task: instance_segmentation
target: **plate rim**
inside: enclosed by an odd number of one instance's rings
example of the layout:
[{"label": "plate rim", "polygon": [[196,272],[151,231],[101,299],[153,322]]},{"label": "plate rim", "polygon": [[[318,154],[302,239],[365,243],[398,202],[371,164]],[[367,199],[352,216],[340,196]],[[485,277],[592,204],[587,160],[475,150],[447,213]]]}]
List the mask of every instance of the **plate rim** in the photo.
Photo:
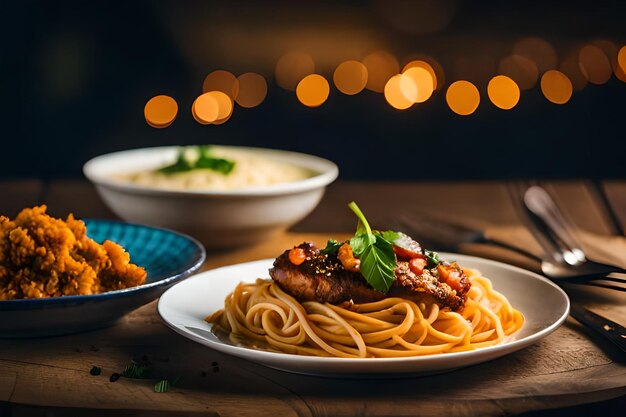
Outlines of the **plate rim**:
[{"label": "plate rim", "polygon": [[170,234],[176,235],[190,242],[197,250],[198,255],[192,260],[187,268],[171,276],[157,281],[126,288],[94,294],[62,296],[56,297],[22,299],[0,300],[0,311],[11,311],[33,309],[45,306],[47,307],[57,305],[88,302],[92,301],[96,302],[106,299],[112,299],[124,297],[180,281],[196,272],[202,266],[206,259],[206,249],[198,240],[186,234],[166,228],[142,224],[109,219],[82,218],[88,229],[89,223],[110,224],[156,230]]},{"label": "plate rim", "polygon": [[[207,275],[235,267],[248,266],[254,264],[271,264],[275,258],[269,258],[228,265],[205,271],[183,282],[176,284],[164,292],[159,299],[157,306],[157,312],[164,324],[182,336],[208,347],[230,355],[250,360],[265,366],[273,366],[266,363],[280,360],[290,362],[299,362],[307,365],[340,363],[349,365],[356,364],[381,364],[433,362],[449,359],[464,359],[485,356],[489,356],[487,360],[501,357],[530,345],[552,333],[562,325],[569,315],[570,301],[565,291],[548,279],[536,273],[517,266],[494,260],[470,255],[445,252],[439,252],[444,257],[461,257],[467,260],[474,260],[502,268],[529,275],[554,289],[561,297],[565,307],[556,320],[544,328],[525,337],[507,342],[470,351],[443,353],[410,357],[378,358],[353,358],[319,357],[268,351],[233,345],[224,342],[207,339],[181,327],[186,326],[173,323],[163,314],[163,310],[170,296],[177,290],[175,288],[181,285],[188,285],[195,280]],[[481,362],[482,360],[472,361],[468,359],[467,364],[448,368],[452,369]],[[490,353],[504,351],[499,355],[491,357]],[[277,368],[290,371],[286,366]],[[363,373],[381,373],[373,371],[366,371]],[[422,373],[419,371],[406,371],[410,373]],[[331,372],[320,371],[320,374],[326,374]],[[303,373],[295,370],[290,372]]]}]

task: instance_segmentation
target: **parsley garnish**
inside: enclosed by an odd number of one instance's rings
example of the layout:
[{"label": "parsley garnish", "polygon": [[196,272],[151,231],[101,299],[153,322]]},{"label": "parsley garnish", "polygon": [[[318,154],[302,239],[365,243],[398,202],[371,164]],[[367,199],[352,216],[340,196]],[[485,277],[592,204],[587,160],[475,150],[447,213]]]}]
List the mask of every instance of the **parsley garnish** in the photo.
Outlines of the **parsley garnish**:
[{"label": "parsley garnish", "polygon": [[180,376],[178,376],[171,381],[167,379],[164,379],[157,382],[154,386],[154,391],[158,393],[162,393],[167,392],[177,383],[180,378]]},{"label": "parsley garnish", "polygon": [[158,169],[157,172],[165,174],[170,174],[191,171],[195,169],[208,169],[219,172],[225,175],[229,174],[234,168],[235,162],[230,160],[214,157],[210,155],[210,146],[202,145],[197,147],[198,158],[192,162],[187,159],[186,154],[186,148],[181,148],[179,151],[176,162],[170,165]]},{"label": "parsley garnish", "polygon": [[338,242],[337,240],[333,239],[329,239],[325,248],[320,251],[323,254],[336,254],[343,243],[344,242]]},{"label": "parsley garnish", "polygon": [[433,251],[428,250],[424,250],[424,254],[428,263],[428,267],[432,268],[438,266],[441,262],[440,258],[438,253]]},{"label": "parsley garnish", "polygon": [[154,391],[160,393],[166,392],[170,390],[171,385],[170,381],[166,379],[157,382],[154,387]]},{"label": "parsley garnish", "polygon": [[139,364],[135,362],[128,364],[122,373],[122,376],[133,379],[140,379],[144,377],[148,370],[148,365]]},{"label": "parsley garnish", "polygon": [[362,274],[368,283],[375,289],[386,294],[395,279],[394,271],[396,266],[396,258],[393,249],[393,244],[389,239],[395,240],[398,236],[397,232],[389,231],[383,233],[372,230],[364,215],[354,201],[347,206],[355,213],[359,220],[356,232],[354,237],[350,239],[350,245],[355,256],[359,258],[361,262],[360,268]]}]

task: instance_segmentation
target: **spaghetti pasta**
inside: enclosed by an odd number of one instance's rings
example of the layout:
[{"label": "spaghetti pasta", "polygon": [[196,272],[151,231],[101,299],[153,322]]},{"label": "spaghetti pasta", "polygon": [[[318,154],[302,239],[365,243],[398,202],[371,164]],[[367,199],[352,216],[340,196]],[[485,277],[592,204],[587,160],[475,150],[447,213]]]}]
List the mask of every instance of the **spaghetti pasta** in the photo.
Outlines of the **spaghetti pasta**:
[{"label": "spaghetti pasta", "polygon": [[227,332],[234,343],[248,342],[253,345],[259,343],[274,351],[294,354],[350,358],[383,357],[406,357],[472,350],[501,343],[522,327],[524,320],[523,314],[512,307],[505,296],[494,290],[491,281],[476,270],[465,268],[465,272],[472,283],[462,312],[456,312],[440,307],[435,303],[428,305],[397,297],[385,298],[379,301],[361,304],[346,303],[339,305],[310,301],[300,302],[282,290],[278,284],[271,280],[257,279],[255,283],[241,283],[225,298],[225,307],[204,319]]}]

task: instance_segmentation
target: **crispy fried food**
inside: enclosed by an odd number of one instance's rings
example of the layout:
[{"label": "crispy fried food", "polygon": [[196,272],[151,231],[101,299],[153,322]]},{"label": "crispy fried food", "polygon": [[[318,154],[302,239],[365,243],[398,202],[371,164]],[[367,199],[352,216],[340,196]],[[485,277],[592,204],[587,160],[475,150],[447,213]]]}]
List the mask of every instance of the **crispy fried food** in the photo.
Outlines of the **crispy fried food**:
[{"label": "crispy fried food", "polygon": [[130,263],[130,256],[120,245],[107,240],[101,245],[87,237],[85,224],[70,214],[65,221],[46,215],[47,206],[43,205],[37,207],[23,209],[13,221],[0,215],[0,300],[28,298],[41,298],[74,295],[87,295],[136,286],[144,283],[147,275],[145,269]]}]

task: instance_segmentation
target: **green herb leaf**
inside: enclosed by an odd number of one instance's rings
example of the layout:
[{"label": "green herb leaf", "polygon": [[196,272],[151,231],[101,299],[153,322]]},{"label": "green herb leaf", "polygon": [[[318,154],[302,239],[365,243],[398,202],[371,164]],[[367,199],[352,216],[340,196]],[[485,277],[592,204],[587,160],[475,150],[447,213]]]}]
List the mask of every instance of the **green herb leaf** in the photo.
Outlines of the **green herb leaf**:
[{"label": "green herb leaf", "polygon": [[179,150],[176,162],[174,164],[157,169],[157,172],[168,174],[189,171],[193,169],[193,167],[190,162],[189,163],[185,157],[185,149],[179,149]]},{"label": "green herb leaf", "polygon": [[169,391],[172,385],[169,380],[165,379],[158,381],[154,386],[154,391],[158,393],[163,393]]},{"label": "green herb leaf", "polygon": [[399,232],[397,232],[390,230],[388,230],[381,233],[382,237],[389,242],[394,243],[395,243],[396,240],[400,239],[401,235]]},{"label": "green herb leaf", "polygon": [[364,251],[361,257],[361,272],[371,286],[380,292],[387,293],[395,278],[394,269],[395,271],[396,261],[392,244],[383,238],[378,238],[373,245],[369,245]]},{"label": "green herb leaf", "polygon": [[424,250],[424,254],[428,263],[428,267],[432,268],[438,266],[441,262],[440,258],[438,253],[433,251],[428,250]]},{"label": "green herb leaf", "polygon": [[127,365],[123,372],[122,371],[122,376],[128,378],[139,379],[144,377],[148,370],[148,367],[145,365],[141,365],[134,362],[128,365]]},{"label": "green herb leaf", "polygon": [[353,253],[356,257],[360,257],[367,247],[371,245],[376,240],[375,236],[366,234],[367,233],[361,233],[363,234],[358,234],[351,238],[349,243],[353,251]]},{"label": "green herb leaf", "polygon": [[386,293],[395,279],[395,274],[396,260],[392,243],[388,240],[380,233],[374,234],[364,215],[355,202],[350,202],[349,207],[357,216],[359,220],[357,227],[357,234],[349,241],[354,254],[360,259],[361,263],[360,269],[362,274],[368,283],[375,289],[381,292]]},{"label": "green herb leaf", "polygon": [[343,242],[341,243],[337,241],[334,239],[329,239],[325,248],[320,251],[323,254],[333,254],[337,253]]},{"label": "green herb leaf", "polygon": [[220,172],[224,174],[228,174],[234,169],[235,163],[234,161],[226,160],[227,159],[213,157],[208,154],[208,147],[204,147],[200,152],[200,156],[196,162],[195,161],[194,169],[198,168],[202,168],[209,169]]},{"label": "green herb leaf", "polygon": [[359,220],[357,224],[357,230],[355,234],[361,234],[365,233],[371,235],[372,231],[370,226],[361,210],[353,200],[348,206],[356,215]]},{"label": "green herb leaf", "polygon": [[225,175],[229,174],[235,167],[235,162],[230,160],[214,157],[210,155],[210,147],[205,145],[197,147],[198,158],[192,163],[186,159],[186,148],[180,149],[176,162],[174,164],[157,169],[157,172],[166,174],[170,174],[191,171],[195,169],[210,169],[224,174]]},{"label": "green herb leaf", "polygon": [[362,221],[360,220],[358,220],[355,235],[366,234],[368,234],[368,231],[366,227]]}]

